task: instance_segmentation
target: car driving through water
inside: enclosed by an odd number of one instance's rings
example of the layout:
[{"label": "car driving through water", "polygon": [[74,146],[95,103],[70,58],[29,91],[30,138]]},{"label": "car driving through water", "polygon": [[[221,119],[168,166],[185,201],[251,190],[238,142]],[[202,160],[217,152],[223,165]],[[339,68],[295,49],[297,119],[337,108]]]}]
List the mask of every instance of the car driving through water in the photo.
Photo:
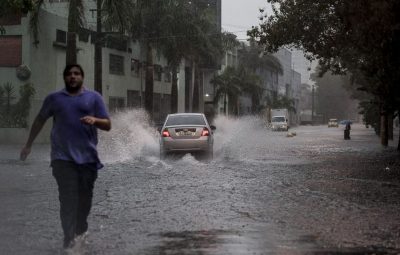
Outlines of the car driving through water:
[{"label": "car driving through water", "polygon": [[217,128],[214,126],[209,124],[204,114],[200,113],[179,113],[175,114],[168,114],[163,125],[159,130],[160,132],[160,158],[164,159],[167,154],[178,153],[188,153],[201,154],[209,159],[213,159],[213,143],[214,145],[213,131]]}]

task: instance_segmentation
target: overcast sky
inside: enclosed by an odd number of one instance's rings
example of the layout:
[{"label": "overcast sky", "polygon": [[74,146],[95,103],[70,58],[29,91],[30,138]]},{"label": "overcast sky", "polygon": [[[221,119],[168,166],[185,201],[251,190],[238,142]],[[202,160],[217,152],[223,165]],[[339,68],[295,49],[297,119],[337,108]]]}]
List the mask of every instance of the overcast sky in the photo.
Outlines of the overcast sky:
[{"label": "overcast sky", "polygon": [[[260,20],[259,21],[260,14],[259,9],[262,8],[266,10],[270,15],[272,12],[270,5],[266,0],[222,0],[222,30],[236,34],[239,41],[246,41],[247,36],[246,31],[259,24]],[[314,82],[309,80],[309,76],[313,70],[309,72],[308,68],[315,68],[316,63],[311,64],[304,58],[302,53],[297,51],[292,51],[292,67],[302,75],[302,83],[314,84]]]},{"label": "overcast sky", "polygon": [[259,24],[259,18],[260,14],[259,9],[264,8],[269,5],[267,0],[222,0],[222,27],[224,31],[228,31],[236,34],[239,40],[245,39],[247,38],[246,31],[250,29],[251,27]]}]

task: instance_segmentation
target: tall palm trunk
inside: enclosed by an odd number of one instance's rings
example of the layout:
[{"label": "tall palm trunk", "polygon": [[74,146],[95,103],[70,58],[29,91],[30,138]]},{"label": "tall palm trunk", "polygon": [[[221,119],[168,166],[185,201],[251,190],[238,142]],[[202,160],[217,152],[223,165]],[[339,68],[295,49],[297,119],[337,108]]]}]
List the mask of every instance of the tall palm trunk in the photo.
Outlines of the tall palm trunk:
[{"label": "tall palm trunk", "polygon": [[191,63],[191,83],[189,89],[189,112],[193,112],[194,99],[194,95],[195,79],[196,65],[195,61],[192,60]]},{"label": "tall palm trunk", "polygon": [[381,144],[384,146],[388,146],[388,114],[386,110],[385,111],[382,105],[381,107],[381,119],[380,123],[381,125],[380,132]]},{"label": "tall palm trunk", "polygon": [[145,109],[151,117],[151,120],[153,117],[153,92],[154,88],[153,83],[154,85],[153,76],[153,68],[154,70],[153,63],[153,55],[152,48],[150,44],[148,44],[144,47],[146,47],[146,59],[147,59],[145,75],[145,101],[144,103]]},{"label": "tall palm trunk", "polygon": [[199,105],[200,89],[200,85],[199,68],[195,68],[194,77],[193,97],[193,112],[199,112],[200,108]]},{"label": "tall palm trunk", "polygon": [[400,151],[400,130],[399,128],[399,132],[398,145],[397,150]]},{"label": "tall palm trunk", "polygon": [[199,91],[198,98],[198,111],[200,112],[204,112],[204,71],[200,69],[198,75],[198,93]]},{"label": "tall palm trunk", "polygon": [[76,8],[76,0],[71,0],[69,4],[68,23],[67,41],[66,56],[66,63],[67,65],[72,64],[76,64],[77,62],[77,53],[76,36],[79,26],[77,18],[78,14],[78,10]]},{"label": "tall palm trunk", "polygon": [[[397,149],[400,153],[400,129],[399,127],[399,132],[398,145]],[[398,110],[398,117],[400,120],[400,115],[399,117],[400,113],[400,107]]]},{"label": "tall palm trunk", "polygon": [[66,58],[66,65],[75,64],[77,63],[77,59],[76,48],[77,48],[76,43],[76,33],[74,32],[69,32],[71,31],[67,32],[67,39]]},{"label": "tall palm trunk", "polygon": [[102,38],[103,40],[102,31],[102,12],[101,10],[102,6],[102,2],[101,0],[97,0],[97,27],[96,34],[95,49],[95,53],[94,57],[95,61],[94,68],[94,89],[101,94],[102,94]]},{"label": "tall palm trunk", "polygon": [[393,141],[393,137],[394,139],[393,134],[393,114],[391,111],[388,115],[388,139]]},{"label": "tall palm trunk", "polygon": [[223,112],[224,110],[224,115],[226,115],[227,100],[227,93],[225,93],[224,96],[224,105]]},{"label": "tall palm trunk", "polygon": [[171,113],[177,113],[178,109],[177,110],[178,102],[178,86],[177,81],[178,83],[177,71],[177,67],[178,66],[174,65],[172,67],[172,75],[171,94]]}]

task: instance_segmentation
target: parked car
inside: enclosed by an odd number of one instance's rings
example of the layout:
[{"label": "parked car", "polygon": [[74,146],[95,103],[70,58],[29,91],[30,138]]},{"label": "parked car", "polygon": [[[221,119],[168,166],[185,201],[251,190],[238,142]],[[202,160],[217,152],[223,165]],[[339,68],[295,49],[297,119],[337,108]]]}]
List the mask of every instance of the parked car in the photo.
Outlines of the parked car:
[{"label": "parked car", "polygon": [[186,153],[203,154],[209,159],[213,159],[213,142],[214,144],[213,131],[217,128],[212,125],[210,126],[204,114],[200,113],[178,113],[176,114],[168,114],[163,125],[159,130],[160,132],[160,158],[164,159],[167,154],[178,153]]},{"label": "parked car", "polygon": [[337,119],[329,119],[328,126],[329,127],[338,127],[339,126],[338,121]]}]

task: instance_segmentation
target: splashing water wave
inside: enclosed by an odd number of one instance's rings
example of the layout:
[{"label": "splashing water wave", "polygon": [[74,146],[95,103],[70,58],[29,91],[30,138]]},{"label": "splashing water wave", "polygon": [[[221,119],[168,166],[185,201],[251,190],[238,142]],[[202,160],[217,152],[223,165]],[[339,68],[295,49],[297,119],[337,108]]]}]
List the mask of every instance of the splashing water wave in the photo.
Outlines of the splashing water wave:
[{"label": "splashing water wave", "polygon": [[112,121],[112,130],[109,132],[101,132],[99,147],[99,153],[103,161],[108,163],[125,161],[147,157],[153,157],[158,156],[159,150],[157,129],[149,125],[149,116],[144,110],[138,109],[134,109],[116,113],[111,117]]},{"label": "splashing water wave", "polygon": [[[149,124],[149,117],[144,110],[135,109],[137,110],[129,110],[117,113],[112,116],[112,130],[109,132],[101,132],[99,151],[101,157],[104,162],[109,163],[142,159],[148,161],[155,162],[159,160],[159,136],[157,130]],[[267,132],[261,119],[253,116],[248,116],[239,118],[235,118],[223,116],[219,116],[213,121],[217,128],[214,138],[214,160],[223,160],[227,158],[234,158],[237,160],[251,160],[259,154],[262,147],[265,152],[265,142],[271,142],[270,138],[265,140]],[[189,155],[182,157],[178,157],[166,160],[166,164],[171,164],[177,160],[195,164],[197,161]]]}]

